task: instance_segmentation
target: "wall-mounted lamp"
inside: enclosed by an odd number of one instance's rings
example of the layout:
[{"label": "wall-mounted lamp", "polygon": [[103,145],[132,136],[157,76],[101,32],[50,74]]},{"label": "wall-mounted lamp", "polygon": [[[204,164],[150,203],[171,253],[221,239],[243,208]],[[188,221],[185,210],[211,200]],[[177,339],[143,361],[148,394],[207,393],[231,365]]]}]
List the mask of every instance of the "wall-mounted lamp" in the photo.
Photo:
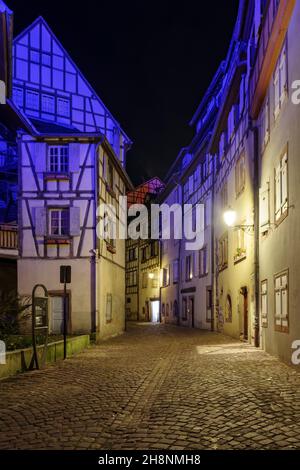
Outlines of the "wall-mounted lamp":
[{"label": "wall-mounted lamp", "polygon": [[254,230],[254,224],[250,225],[235,225],[235,224],[237,217],[236,211],[232,210],[234,209],[229,208],[228,210],[224,212],[223,217],[225,224],[229,227],[236,229],[240,229],[246,232],[253,232]]},{"label": "wall-mounted lamp", "polygon": [[150,272],[148,275],[149,279],[154,279],[154,273]]}]

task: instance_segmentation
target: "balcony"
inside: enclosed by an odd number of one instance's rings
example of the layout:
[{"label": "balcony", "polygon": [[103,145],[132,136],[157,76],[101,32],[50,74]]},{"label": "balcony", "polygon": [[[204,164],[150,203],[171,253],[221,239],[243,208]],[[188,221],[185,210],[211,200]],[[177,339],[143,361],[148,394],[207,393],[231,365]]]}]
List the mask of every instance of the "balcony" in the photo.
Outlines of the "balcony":
[{"label": "balcony", "polygon": [[257,119],[262,105],[278,59],[286,34],[290,20],[295,4],[295,0],[269,0],[269,2],[263,19],[253,68],[250,81],[250,102],[251,118]]},{"label": "balcony", "polygon": [[18,253],[18,228],[16,225],[2,224],[0,226],[0,256],[9,257],[17,257]]}]

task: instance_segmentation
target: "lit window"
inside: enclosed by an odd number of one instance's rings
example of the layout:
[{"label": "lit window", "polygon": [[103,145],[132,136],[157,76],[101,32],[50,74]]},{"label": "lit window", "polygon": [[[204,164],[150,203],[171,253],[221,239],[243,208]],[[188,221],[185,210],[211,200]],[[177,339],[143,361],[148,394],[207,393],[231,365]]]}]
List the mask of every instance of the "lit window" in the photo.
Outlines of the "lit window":
[{"label": "lit window", "polygon": [[39,95],[38,93],[33,91],[27,90],[26,93],[26,107],[33,110],[38,110],[39,108]]},{"label": "lit window", "polygon": [[193,277],[192,260],[192,256],[191,255],[187,255],[185,260],[186,264],[186,281],[188,281],[192,279]]},{"label": "lit window", "polygon": [[163,277],[162,284],[163,282],[163,287],[167,287],[169,284],[169,267],[165,267],[167,268],[163,268]]},{"label": "lit window", "polygon": [[57,101],[57,113],[59,116],[68,117],[70,116],[70,104],[69,100],[61,98],[58,98]]},{"label": "lit window", "polygon": [[69,209],[65,209],[65,208],[60,209],[56,208],[58,209],[51,209],[50,211],[49,224],[49,234],[53,236],[60,236],[69,235]]},{"label": "lit window", "polygon": [[49,154],[49,171],[53,173],[67,173],[69,170],[69,150],[68,146],[50,146],[48,150]]},{"label": "lit window", "polygon": [[234,261],[238,261],[245,258],[246,257],[245,238],[245,233],[243,229],[239,228],[235,230],[235,246]]},{"label": "lit window", "polygon": [[289,273],[285,272],[281,274],[276,276],[274,282],[275,286],[275,327],[276,331],[288,332],[289,323],[288,322],[288,274]]},{"label": "lit window", "polygon": [[54,96],[46,95],[43,94],[42,97],[42,111],[48,113],[54,114],[55,110],[55,101]]}]

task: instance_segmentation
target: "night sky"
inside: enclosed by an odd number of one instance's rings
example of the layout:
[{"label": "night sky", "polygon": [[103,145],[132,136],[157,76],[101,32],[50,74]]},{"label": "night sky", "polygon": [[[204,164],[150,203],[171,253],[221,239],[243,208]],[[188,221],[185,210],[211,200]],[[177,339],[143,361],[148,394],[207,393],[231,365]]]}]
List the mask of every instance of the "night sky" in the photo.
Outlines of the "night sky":
[{"label": "night sky", "polygon": [[111,112],[134,143],[128,155],[127,170],[135,184],[156,175],[163,177],[181,148],[189,143],[193,135],[189,122],[220,62],[225,57],[237,15],[238,0],[185,0],[179,3],[167,0],[107,0],[84,0],[81,4],[68,0],[6,0],[7,5],[15,12],[15,35],[19,33],[38,16],[42,15]]}]

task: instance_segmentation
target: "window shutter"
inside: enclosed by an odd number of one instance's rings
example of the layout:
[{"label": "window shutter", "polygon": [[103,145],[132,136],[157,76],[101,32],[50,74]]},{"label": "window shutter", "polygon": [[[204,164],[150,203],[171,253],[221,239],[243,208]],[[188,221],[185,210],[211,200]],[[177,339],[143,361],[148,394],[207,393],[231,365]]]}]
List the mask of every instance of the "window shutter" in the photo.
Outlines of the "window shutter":
[{"label": "window shutter", "polygon": [[80,234],[80,208],[78,207],[71,207],[69,212],[70,216],[70,235],[73,236],[79,236]]},{"label": "window shutter", "polygon": [[77,173],[75,172],[79,172],[80,160],[80,151],[81,145],[77,143],[71,143],[73,144],[69,144],[69,166],[70,172]]},{"label": "window shutter", "polygon": [[275,72],[274,79],[274,114],[275,118],[277,117],[279,110],[279,102],[280,98],[279,93],[279,68],[277,67]]},{"label": "window shutter", "polygon": [[287,155],[285,155],[282,160],[281,179],[282,194],[281,198],[282,206],[282,210],[284,213],[287,209],[288,203],[288,186],[287,159]]},{"label": "window shutter", "polygon": [[47,226],[46,219],[47,221],[46,212],[46,208],[42,207],[36,207],[38,208],[34,208],[35,228],[35,235],[38,236],[45,236],[47,233]]},{"label": "window shutter", "polygon": [[280,218],[281,214],[281,188],[280,179],[281,181],[280,174],[280,166],[279,164],[275,170],[275,220],[277,220]]},{"label": "window shutter", "polygon": [[280,62],[280,102],[282,103],[285,97],[285,95],[287,88],[287,70],[286,53],[285,48],[282,52]]},{"label": "window shutter", "polygon": [[37,173],[47,172],[47,157],[46,153],[47,149],[47,145],[43,143],[34,143],[33,145],[32,143],[33,155],[33,160],[35,167]]},{"label": "window shutter", "polygon": [[264,229],[261,231],[264,231],[269,224],[269,187],[267,184],[266,186],[260,189],[260,227]]}]

